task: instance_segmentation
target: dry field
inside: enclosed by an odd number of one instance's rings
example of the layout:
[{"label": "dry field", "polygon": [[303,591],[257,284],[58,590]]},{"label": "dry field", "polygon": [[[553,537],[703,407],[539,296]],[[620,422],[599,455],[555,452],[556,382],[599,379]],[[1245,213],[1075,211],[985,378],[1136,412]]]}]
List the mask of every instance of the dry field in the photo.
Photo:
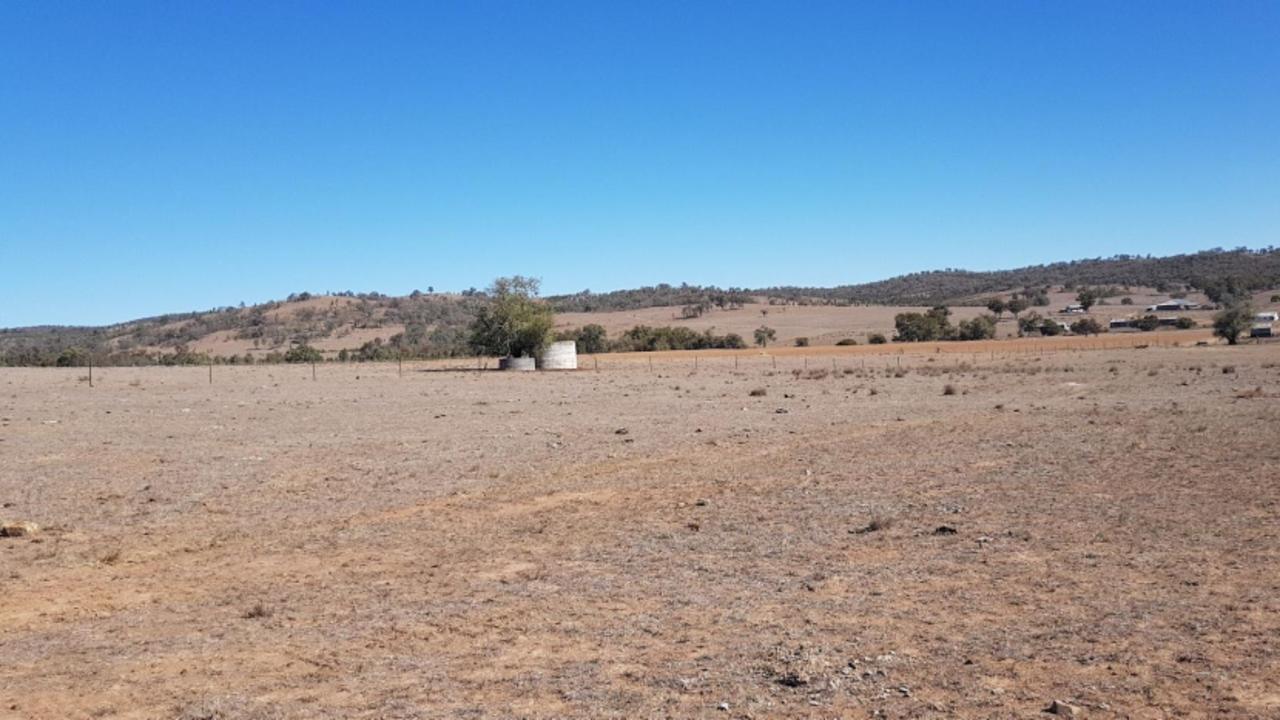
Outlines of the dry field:
[{"label": "dry field", "polygon": [[0,718],[275,718],[600,717],[1031,718],[1057,700],[1060,712],[1100,718],[1277,718],[1280,707],[1280,344],[1027,352],[779,357],[707,356],[693,372],[686,353],[609,365],[599,372],[523,375],[384,365],[301,367],[215,368],[160,368],[100,370],[91,389],[78,370],[0,370],[0,520],[38,522],[37,535],[0,538]]}]

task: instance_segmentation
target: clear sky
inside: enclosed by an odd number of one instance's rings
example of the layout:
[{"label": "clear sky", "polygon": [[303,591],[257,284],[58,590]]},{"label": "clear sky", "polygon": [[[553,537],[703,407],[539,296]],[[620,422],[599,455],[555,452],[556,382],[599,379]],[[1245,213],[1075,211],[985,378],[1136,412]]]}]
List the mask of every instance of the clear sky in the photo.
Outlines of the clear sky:
[{"label": "clear sky", "polygon": [[279,298],[293,291],[464,289],[513,272],[540,276],[548,293],[611,289],[663,282],[747,286],[850,283],[945,266],[984,269],[1118,253],[1165,254],[1217,247],[1276,245],[1280,218],[1280,1],[900,2],[553,2],[76,2],[0,0],[0,325],[91,323]]}]

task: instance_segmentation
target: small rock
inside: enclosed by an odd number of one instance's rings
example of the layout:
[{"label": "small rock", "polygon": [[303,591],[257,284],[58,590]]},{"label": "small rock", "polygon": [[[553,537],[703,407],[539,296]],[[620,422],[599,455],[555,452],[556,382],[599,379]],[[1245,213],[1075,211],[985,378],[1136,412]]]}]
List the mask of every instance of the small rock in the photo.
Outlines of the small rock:
[{"label": "small rock", "polygon": [[717,709],[721,711],[727,711],[731,708],[727,702],[722,702],[717,705]]},{"label": "small rock", "polygon": [[788,412],[790,411],[785,408],[778,408],[775,410],[775,414],[785,414],[790,413]]},{"label": "small rock", "polygon": [[1043,712],[1060,716],[1071,717],[1076,717],[1079,713],[1079,709],[1072,705],[1059,700],[1053,700]]},{"label": "small rock", "polygon": [[616,435],[625,435],[629,434],[629,430],[624,427],[622,428],[618,428],[615,432]]},{"label": "small rock", "polygon": [[956,528],[946,525],[941,525],[934,530],[932,534],[935,535],[953,535],[957,534]]},{"label": "small rock", "polygon": [[704,499],[698,499],[695,503],[696,506],[703,507],[708,505],[708,500]]},{"label": "small rock", "polygon": [[36,523],[28,522],[6,522],[0,525],[0,537],[21,537],[33,535],[39,532],[40,528]]}]

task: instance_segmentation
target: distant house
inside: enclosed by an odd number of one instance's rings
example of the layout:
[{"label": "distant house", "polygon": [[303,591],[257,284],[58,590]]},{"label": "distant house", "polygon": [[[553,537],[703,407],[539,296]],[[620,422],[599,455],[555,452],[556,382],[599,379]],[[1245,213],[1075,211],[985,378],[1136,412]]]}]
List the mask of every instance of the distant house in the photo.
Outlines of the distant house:
[{"label": "distant house", "polygon": [[1250,338],[1269,338],[1274,336],[1274,329],[1272,323],[1255,323],[1250,330]]},{"label": "distant house", "polygon": [[1108,329],[1112,332],[1121,331],[1137,331],[1138,329],[1133,323],[1132,319],[1124,318],[1117,318],[1109,321]]},{"label": "distant house", "polygon": [[1280,321],[1280,313],[1271,311],[1267,312],[1262,312],[1255,315],[1254,320],[1257,323],[1272,323]]},{"label": "distant house", "polygon": [[1068,304],[1061,312],[1065,314],[1078,314],[1087,312],[1083,305],[1079,304]]},{"label": "distant house", "polygon": [[1148,312],[1173,312],[1193,310],[1200,308],[1198,303],[1191,302],[1182,298],[1175,298],[1167,300],[1161,301],[1146,308]]}]

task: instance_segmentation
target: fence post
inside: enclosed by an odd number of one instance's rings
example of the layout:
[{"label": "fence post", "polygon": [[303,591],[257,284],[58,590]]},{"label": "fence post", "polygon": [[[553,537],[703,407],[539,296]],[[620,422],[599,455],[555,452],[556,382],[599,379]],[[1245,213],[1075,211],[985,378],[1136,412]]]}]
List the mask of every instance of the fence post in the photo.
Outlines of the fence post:
[{"label": "fence post", "polygon": [[213,382],[213,366],[212,357],[210,357],[208,364],[208,381],[211,386]]},{"label": "fence post", "polygon": [[314,361],[312,361],[311,366],[313,378],[313,381],[317,380],[316,379],[316,366]]},{"label": "fence post", "polygon": [[92,358],[90,355],[89,362],[89,385],[92,389],[93,385],[93,365]]}]

